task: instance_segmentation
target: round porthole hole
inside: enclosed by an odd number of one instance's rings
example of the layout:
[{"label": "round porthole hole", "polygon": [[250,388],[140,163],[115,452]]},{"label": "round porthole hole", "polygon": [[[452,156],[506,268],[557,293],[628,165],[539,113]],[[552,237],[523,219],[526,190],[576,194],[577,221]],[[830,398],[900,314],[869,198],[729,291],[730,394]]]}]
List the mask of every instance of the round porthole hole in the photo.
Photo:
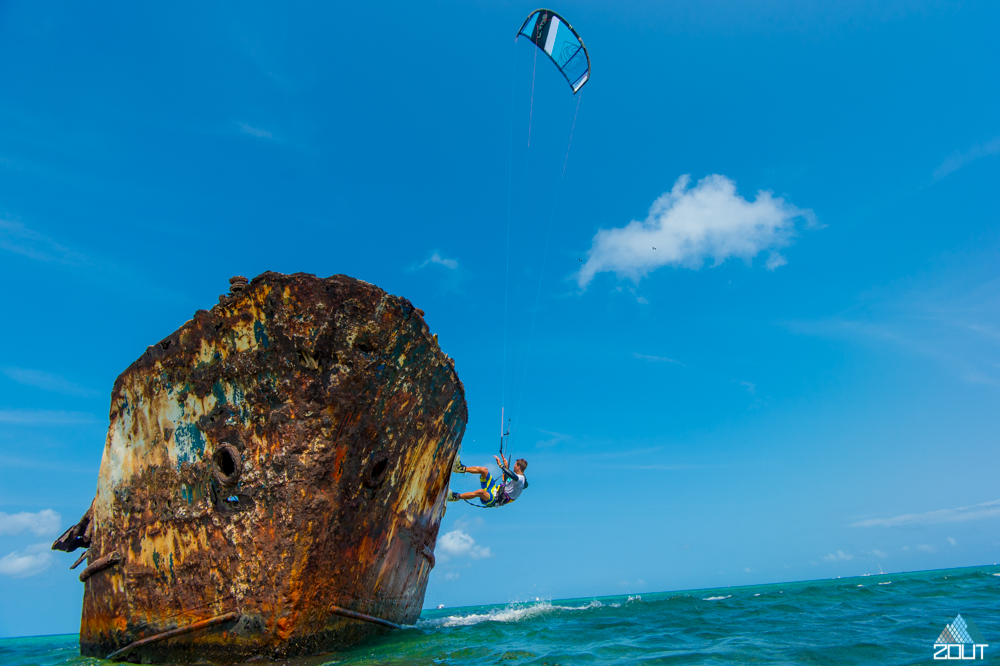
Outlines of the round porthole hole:
[{"label": "round porthole hole", "polygon": [[216,451],[213,457],[213,462],[214,474],[218,481],[224,485],[232,485],[236,483],[239,478],[241,470],[241,456],[238,450],[230,444],[222,444]]}]

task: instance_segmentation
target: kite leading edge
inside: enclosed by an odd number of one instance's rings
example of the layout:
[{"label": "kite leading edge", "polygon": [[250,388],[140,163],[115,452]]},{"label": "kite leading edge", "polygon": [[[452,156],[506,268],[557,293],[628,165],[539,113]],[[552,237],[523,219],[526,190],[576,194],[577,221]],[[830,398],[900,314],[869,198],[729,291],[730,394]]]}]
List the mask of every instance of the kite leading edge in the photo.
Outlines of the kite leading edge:
[{"label": "kite leading edge", "polygon": [[589,79],[590,71],[590,63],[589,54],[580,36],[566,20],[554,11],[546,9],[538,9],[530,14],[516,36],[525,35],[549,56],[569,83],[575,95]]}]

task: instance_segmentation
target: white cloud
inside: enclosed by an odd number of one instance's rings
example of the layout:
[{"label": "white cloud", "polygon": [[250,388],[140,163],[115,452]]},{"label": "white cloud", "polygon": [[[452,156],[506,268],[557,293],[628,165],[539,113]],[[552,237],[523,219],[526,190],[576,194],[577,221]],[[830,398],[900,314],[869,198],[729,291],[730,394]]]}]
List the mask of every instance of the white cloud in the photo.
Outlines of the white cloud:
[{"label": "white cloud", "polygon": [[549,437],[549,439],[539,441],[535,443],[536,448],[547,448],[555,446],[565,441],[573,439],[570,435],[557,432],[539,429],[540,432]]},{"label": "white cloud", "polygon": [[12,367],[2,368],[2,372],[14,381],[20,384],[34,387],[53,392],[79,397],[95,397],[100,395],[97,391],[78,385],[56,374],[43,371]]},{"label": "white cloud", "polygon": [[888,554],[884,552],[877,549],[875,549],[871,551],[871,553],[874,557],[884,558],[888,557]]},{"label": "white cloud", "polygon": [[49,544],[41,543],[27,547],[22,551],[12,552],[0,559],[0,575],[6,575],[18,578],[28,577],[42,572],[51,565],[53,558]]},{"label": "white cloud", "polygon": [[236,122],[242,132],[260,138],[272,139],[274,138],[271,132],[266,130],[254,127],[246,123],[240,122]]},{"label": "white cloud", "polygon": [[924,552],[933,553],[937,550],[930,545],[922,544],[917,546],[917,549]]},{"label": "white cloud", "polygon": [[1000,517],[1000,500],[995,500],[974,505],[952,509],[945,509],[916,514],[906,514],[889,518],[868,519],[852,523],[850,527],[868,527],[877,526],[890,527],[906,525],[920,525],[951,522],[963,522],[982,519]]},{"label": "white cloud", "polygon": [[821,555],[821,559],[827,562],[849,561],[854,558],[853,554],[839,550],[834,553],[822,556]]},{"label": "white cloud", "polygon": [[965,152],[958,152],[954,153],[943,161],[941,165],[935,170],[933,176],[934,180],[938,180],[980,158],[994,155],[1000,153],[1000,137],[997,137],[984,144],[977,144]]},{"label": "white cloud", "polygon": [[819,320],[787,322],[788,328],[799,333],[851,340],[868,346],[875,345],[924,358],[941,365],[969,384],[1000,386],[1000,242],[989,246],[944,257],[940,268],[929,273],[917,275],[883,287],[876,287],[858,297],[856,303],[835,316]]},{"label": "white cloud", "polygon": [[778,252],[772,251],[765,263],[766,270],[775,271],[778,267],[788,264],[787,258],[786,258]]},{"label": "white cloud", "polygon": [[777,249],[790,244],[795,232],[795,221],[803,218],[811,223],[814,217],[811,211],[800,209],[769,192],[759,190],[753,203],[745,199],[736,191],[736,183],[723,175],[713,174],[702,179],[691,189],[688,175],[679,177],[671,191],[660,196],[652,205],[644,222],[634,220],[622,228],[602,229],[594,236],[587,260],[577,276],[578,285],[584,289],[599,272],[615,272],[618,277],[631,279],[635,283],[659,267],[668,266],[698,269],[710,258],[716,266],[731,258],[739,258],[748,263],[762,251],[771,250],[765,266],[772,271],[787,262]]},{"label": "white cloud", "polygon": [[455,580],[459,578],[460,574],[457,572],[450,572],[445,574],[444,574],[443,578],[445,579],[443,580]]},{"label": "white cloud", "polygon": [[99,423],[98,419],[92,415],[78,412],[70,412],[55,410],[0,410],[0,423],[23,425],[70,425]]},{"label": "white cloud", "polygon": [[422,263],[419,268],[423,268],[429,264],[437,264],[453,270],[458,268],[458,264],[457,260],[444,258],[437,252],[434,252],[431,257]]},{"label": "white cloud", "polygon": [[0,535],[9,535],[18,534],[25,531],[30,531],[39,536],[56,533],[61,525],[61,515],[50,508],[35,513],[25,512],[14,514],[0,513]]},{"label": "white cloud", "polygon": [[953,546],[957,545],[956,539],[952,537],[947,537],[948,542]]},{"label": "white cloud", "polygon": [[747,392],[751,395],[756,395],[756,386],[754,383],[747,381],[739,381],[739,384],[743,386]]},{"label": "white cloud", "polygon": [[637,353],[632,353],[633,358],[650,362],[659,363],[668,363],[680,365],[686,367],[682,362],[671,358],[649,355],[645,355]]},{"label": "white cloud", "polygon": [[39,233],[27,228],[24,224],[17,220],[11,219],[0,219],[0,249],[15,253],[38,261],[59,263],[71,265],[85,264],[88,260],[85,256],[70,249]]},{"label": "white cloud", "polygon": [[634,587],[643,586],[647,583],[642,579],[639,579],[633,582],[625,580],[620,581],[619,585],[626,587]]},{"label": "white cloud", "polygon": [[444,534],[438,540],[436,549],[447,557],[468,557],[475,559],[488,558],[492,556],[489,548],[476,545],[475,540],[469,534],[457,529]]},{"label": "white cloud", "polygon": [[615,465],[610,467],[617,469],[648,470],[669,471],[677,471],[709,468],[714,466],[706,465],[680,464],[647,464],[645,465]]}]

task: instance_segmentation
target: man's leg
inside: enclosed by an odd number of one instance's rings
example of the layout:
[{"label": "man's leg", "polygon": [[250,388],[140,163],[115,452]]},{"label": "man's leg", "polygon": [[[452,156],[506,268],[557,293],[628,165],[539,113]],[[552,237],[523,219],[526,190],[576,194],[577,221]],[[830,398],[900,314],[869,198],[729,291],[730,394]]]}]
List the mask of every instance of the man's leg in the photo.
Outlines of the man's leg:
[{"label": "man's leg", "polygon": [[485,489],[480,489],[478,490],[464,493],[460,493],[456,496],[461,500],[480,499],[484,504],[490,500],[490,493]]},{"label": "man's leg", "polygon": [[465,473],[476,474],[480,474],[480,482],[483,487],[474,491],[463,493],[453,493],[452,498],[459,500],[480,499],[484,504],[488,504],[493,498],[489,488],[492,483],[492,478],[487,468],[479,466],[469,466],[464,468]]}]

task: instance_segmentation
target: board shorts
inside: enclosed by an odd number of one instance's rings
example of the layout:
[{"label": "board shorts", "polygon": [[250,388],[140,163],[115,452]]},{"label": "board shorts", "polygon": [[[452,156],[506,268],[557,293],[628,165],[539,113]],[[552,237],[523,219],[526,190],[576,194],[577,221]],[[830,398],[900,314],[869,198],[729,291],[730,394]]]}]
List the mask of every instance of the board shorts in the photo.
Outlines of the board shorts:
[{"label": "board shorts", "polygon": [[490,496],[489,500],[483,503],[484,507],[490,508],[502,506],[510,501],[505,491],[502,476],[501,479],[495,479],[489,472],[484,476],[480,476],[481,488],[487,490]]}]

